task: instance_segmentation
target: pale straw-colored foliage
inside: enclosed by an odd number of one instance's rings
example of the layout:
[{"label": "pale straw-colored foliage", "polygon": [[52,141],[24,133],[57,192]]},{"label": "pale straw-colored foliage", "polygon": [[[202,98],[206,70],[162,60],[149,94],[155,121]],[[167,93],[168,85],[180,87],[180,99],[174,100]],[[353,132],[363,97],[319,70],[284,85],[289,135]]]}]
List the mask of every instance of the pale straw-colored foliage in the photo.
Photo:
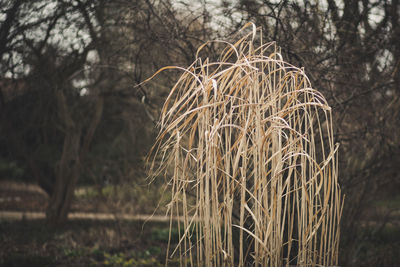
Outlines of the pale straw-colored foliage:
[{"label": "pale straw-colored foliage", "polygon": [[[178,226],[182,229],[179,246],[169,248],[168,256],[179,254],[182,266],[263,266],[336,266],[338,262],[339,226],[343,203],[337,179],[337,147],[333,139],[331,109],[322,95],[312,87],[304,71],[289,64],[283,60],[278,47],[273,43],[263,43],[260,30],[249,24],[243,30],[253,27],[251,32],[232,44],[221,42],[225,47],[218,62],[211,62],[206,58],[197,56],[195,62],[186,69],[177,68],[184,72],[172,89],[163,107],[159,123],[160,131],[157,141],[152,150],[154,175],[166,174],[172,194],[172,200],[168,206],[170,216],[184,218]],[[206,44],[198,49],[200,54]]]}]

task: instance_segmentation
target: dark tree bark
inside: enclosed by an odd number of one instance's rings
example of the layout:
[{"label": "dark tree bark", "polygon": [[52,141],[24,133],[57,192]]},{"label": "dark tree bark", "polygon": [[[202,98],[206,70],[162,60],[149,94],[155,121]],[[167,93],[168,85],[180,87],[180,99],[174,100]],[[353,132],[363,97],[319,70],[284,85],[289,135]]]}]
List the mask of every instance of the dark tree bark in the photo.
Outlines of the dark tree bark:
[{"label": "dark tree bark", "polygon": [[65,126],[65,134],[62,155],[57,167],[56,174],[56,180],[53,192],[50,198],[46,216],[47,222],[51,225],[56,226],[66,222],[73,198],[76,185],[82,169],[81,164],[86,156],[93,138],[94,133],[102,117],[104,102],[102,97],[97,98],[94,109],[94,113],[89,123],[88,131],[83,136],[83,126],[78,121],[74,121],[72,117],[71,111],[68,106],[64,93],[61,91],[57,91],[57,103],[60,118]]},{"label": "dark tree bark", "polygon": [[51,225],[56,226],[65,223],[66,221],[73,197],[74,190],[79,176],[80,170],[79,147],[80,145],[81,131],[78,127],[68,129],[66,133],[62,157],[59,163],[54,190],[50,198],[48,207],[46,213],[47,222]]}]

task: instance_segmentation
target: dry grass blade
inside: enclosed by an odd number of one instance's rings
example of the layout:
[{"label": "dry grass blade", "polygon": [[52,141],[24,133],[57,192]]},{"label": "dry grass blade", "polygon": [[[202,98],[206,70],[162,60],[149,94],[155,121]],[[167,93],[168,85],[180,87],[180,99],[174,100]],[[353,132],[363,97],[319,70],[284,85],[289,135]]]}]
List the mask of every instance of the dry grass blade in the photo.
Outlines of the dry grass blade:
[{"label": "dry grass blade", "polygon": [[184,216],[181,240],[176,250],[181,254],[181,265],[200,266],[258,266],[336,266],[338,262],[339,224],[342,211],[342,201],[337,179],[337,145],[333,142],[331,110],[323,96],[312,88],[303,70],[284,62],[275,43],[263,44],[253,25],[253,31],[233,44],[227,44],[218,62],[210,62],[199,57],[182,75],[171,91],[163,107],[159,125],[160,132],[152,154],[160,167],[154,173],[167,173],[173,197],[170,206],[170,216]]}]

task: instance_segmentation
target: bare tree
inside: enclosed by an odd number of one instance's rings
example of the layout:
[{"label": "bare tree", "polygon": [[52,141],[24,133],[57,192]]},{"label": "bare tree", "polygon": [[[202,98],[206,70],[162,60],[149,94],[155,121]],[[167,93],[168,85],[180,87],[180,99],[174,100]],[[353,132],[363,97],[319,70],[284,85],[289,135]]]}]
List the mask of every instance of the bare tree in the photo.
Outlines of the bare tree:
[{"label": "bare tree", "polygon": [[[74,1],[16,1],[2,4],[1,47],[2,70],[2,112],[1,129],[4,134],[2,142],[6,148],[2,156],[10,160],[17,160],[23,166],[28,177],[32,177],[50,196],[47,214],[48,222],[54,225],[65,222],[79,177],[96,168],[107,156],[105,152],[94,156],[91,150],[93,143],[99,147],[107,143],[109,138],[102,132],[124,133],[126,146],[134,149],[121,151],[131,160],[123,165],[115,159],[106,164],[112,169],[124,168],[143,155],[150,144],[155,119],[161,102],[169,83],[173,80],[174,75],[165,75],[156,84],[142,88],[133,88],[160,67],[171,64],[183,64],[192,60],[197,46],[210,32],[203,22],[207,14],[196,16],[176,10],[169,1],[106,1],[78,0]],[[116,119],[125,125],[123,130],[114,129],[108,121]],[[96,60],[90,64],[90,55],[97,55]],[[103,132],[95,131],[100,126]],[[86,165],[89,156],[91,163]]]},{"label": "bare tree", "polygon": [[[79,88],[73,85],[74,79],[78,72],[82,70],[86,61],[88,52],[92,49],[93,41],[87,36],[68,36],[64,25],[73,25],[77,30],[88,31],[87,27],[80,18],[78,6],[62,1],[55,2],[37,1],[16,1],[9,7],[5,7],[6,15],[2,25],[2,59],[5,67],[2,71],[4,81],[11,83],[13,79],[16,84],[22,84],[19,96],[3,101],[2,112],[2,131],[11,142],[8,146],[9,152],[24,162],[28,171],[50,196],[47,214],[48,222],[54,225],[65,222],[68,213],[76,183],[80,173],[81,163],[87,153],[96,128],[100,120],[102,112],[102,99],[93,89],[89,96],[82,98],[79,93]],[[83,115],[83,108],[77,109],[84,102],[89,110]],[[46,160],[45,151],[49,152]],[[86,8],[90,6],[88,0]],[[29,121],[28,125],[23,121]],[[8,92],[2,90],[3,94]]]}]

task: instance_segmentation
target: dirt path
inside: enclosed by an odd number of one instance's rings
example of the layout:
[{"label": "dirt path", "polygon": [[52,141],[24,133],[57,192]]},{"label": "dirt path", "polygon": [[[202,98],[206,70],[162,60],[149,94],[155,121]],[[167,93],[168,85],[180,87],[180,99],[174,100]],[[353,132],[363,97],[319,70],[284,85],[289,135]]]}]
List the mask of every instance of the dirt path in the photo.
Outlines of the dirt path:
[{"label": "dirt path", "polygon": [[[139,214],[141,215],[122,214],[100,213],[90,213],[78,212],[74,212],[69,214],[68,218],[71,220],[80,220],[84,219],[93,220],[116,220],[139,221],[166,222],[167,222],[171,219],[167,216],[155,215],[147,215]],[[45,213],[43,212],[13,211],[0,211],[0,220],[26,220],[45,219]],[[184,218],[174,218],[174,220],[178,220],[182,221]]]}]

